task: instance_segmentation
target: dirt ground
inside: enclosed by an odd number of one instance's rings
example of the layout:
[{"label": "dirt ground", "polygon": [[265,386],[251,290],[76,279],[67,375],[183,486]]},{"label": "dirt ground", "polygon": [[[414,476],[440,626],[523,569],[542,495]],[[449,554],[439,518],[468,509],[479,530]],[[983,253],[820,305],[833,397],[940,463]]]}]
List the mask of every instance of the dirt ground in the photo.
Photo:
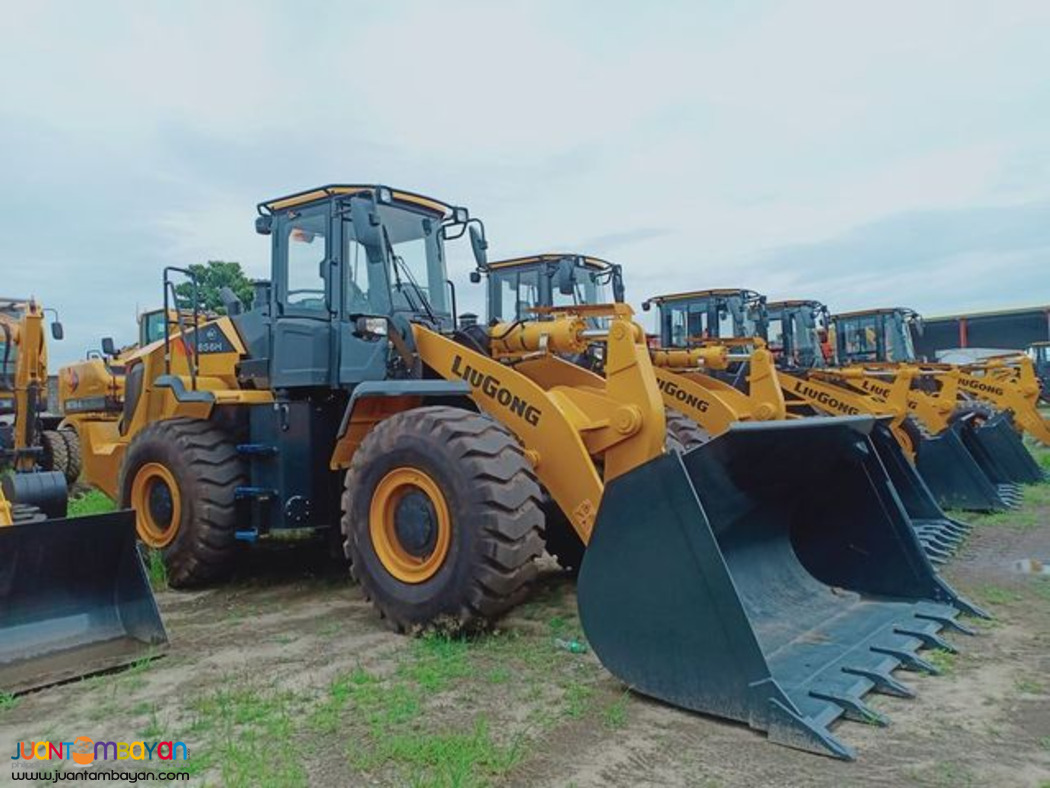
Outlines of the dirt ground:
[{"label": "dirt ground", "polygon": [[1007,515],[967,518],[978,526],[961,553],[944,572],[953,585],[995,614],[994,622],[976,622],[978,636],[950,635],[960,655],[934,654],[943,675],[897,674],[919,692],[913,701],[870,694],[870,703],[892,720],[887,729],[844,721],[834,731],[858,751],[858,761],[847,763],[775,746],[745,727],[682,711],[633,695],[600,667],[592,653],[576,653],[555,642],[581,639],[572,584],[551,567],[533,597],[490,635],[468,642],[438,638],[408,639],[387,631],[341,569],[304,549],[250,554],[236,582],[222,588],[195,593],[160,592],[158,596],[171,641],[167,654],[124,670],[12,698],[0,696],[0,750],[9,756],[18,741],[48,739],[180,740],[189,744],[191,784],[243,786],[327,785],[758,786],[914,785],[919,786],[1050,786],[1050,575],[1023,574],[1015,565],[1027,559],[1050,560],[1050,484],[1029,489],[1024,510]]}]

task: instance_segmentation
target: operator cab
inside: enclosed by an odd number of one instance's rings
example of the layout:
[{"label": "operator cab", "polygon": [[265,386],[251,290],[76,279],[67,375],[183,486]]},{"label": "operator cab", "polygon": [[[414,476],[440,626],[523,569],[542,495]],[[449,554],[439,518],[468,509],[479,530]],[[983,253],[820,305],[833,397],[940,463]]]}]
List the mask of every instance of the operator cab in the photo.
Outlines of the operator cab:
[{"label": "operator cab", "polygon": [[913,336],[922,334],[923,324],[921,316],[912,309],[897,307],[850,312],[833,316],[831,322],[835,336],[836,354],[840,364],[858,364],[914,362],[916,358]]},{"label": "operator cab", "polygon": [[777,358],[779,365],[786,369],[801,369],[824,368],[831,362],[832,349],[829,337],[829,315],[827,306],[817,300],[787,300],[767,303],[767,345]]},{"label": "operator cab", "polygon": [[597,258],[575,254],[552,253],[511,259],[486,264],[472,275],[472,281],[480,281],[482,271],[488,276],[487,295],[489,324],[537,319],[534,309],[538,307],[554,307],[608,304],[625,300],[621,266]]},{"label": "operator cab", "polygon": [[661,347],[682,348],[712,340],[743,339],[765,336],[767,320],[766,297],[753,290],[743,289],[714,289],[653,297],[643,302],[642,307],[647,311],[656,305],[658,331]]},{"label": "operator cab", "polygon": [[[470,219],[466,208],[451,206],[427,197],[382,186],[330,185],[259,204],[256,231],[271,237],[272,275],[269,287],[261,288],[252,309],[232,317],[251,359],[241,364],[243,379],[254,380],[257,387],[296,390],[318,387],[348,388],[364,381],[386,379],[391,358],[388,336],[393,329],[410,340],[409,322],[421,321],[442,332],[454,328],[454,291],[446,273],[444,241],[462,236],[470,224],[473,236],[485,245],[480,221]],[[413,374],[404,368],[396,374]]]}]

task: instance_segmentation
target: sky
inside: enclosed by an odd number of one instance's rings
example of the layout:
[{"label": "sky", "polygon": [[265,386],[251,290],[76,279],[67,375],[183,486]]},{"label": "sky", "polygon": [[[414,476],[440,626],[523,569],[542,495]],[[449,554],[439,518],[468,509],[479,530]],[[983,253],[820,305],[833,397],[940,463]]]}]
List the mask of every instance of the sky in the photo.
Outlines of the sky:
[{"label": "sky", "polygon": [[[105,335],[131,342],[137,312],[161,304],[161,268],[215,259],[239,260],[251,277],[268,277],[268,242],[252,228],[257,202],[329,182],[384,183],[466,206],[486,221],[492,259],[546,251],[575,251],[622,263],[630,302],[679,290],[741,285],[777,298],[819,298],[835,311],[901,303],[931,314],[1050,303],[1050,3],[1040,0],[702,2],[350,2],[0,2],[0,296],[32,295],[59,311],[67,337],[50,350],[56,364],[79,358]],[[483,311],[482,288],[466,282],[472,259],[465,239],[448,250],[462,310]]]}]

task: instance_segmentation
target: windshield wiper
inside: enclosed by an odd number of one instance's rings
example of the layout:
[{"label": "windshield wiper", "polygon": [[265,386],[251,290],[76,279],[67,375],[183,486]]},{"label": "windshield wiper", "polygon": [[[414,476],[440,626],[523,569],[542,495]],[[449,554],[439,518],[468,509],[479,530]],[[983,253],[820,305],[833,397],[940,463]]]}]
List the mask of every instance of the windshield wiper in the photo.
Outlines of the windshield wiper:
[{"label": "windshield wiper", "polygon": [[403,292],[409,300],[409,305],[413,310],[419,312],[418,308],[410,297],[407,290],[405,290],[398,272],[399,267],[418,295],[422,308],[432,322],[436,325],[440,324],[429,303],[423,291],[414,278],[411,271],[403,259],[394,250],[385,227],[383,227],[383,236],[386,243],[388,252],[392,260],[396,286],[399,292]]}]

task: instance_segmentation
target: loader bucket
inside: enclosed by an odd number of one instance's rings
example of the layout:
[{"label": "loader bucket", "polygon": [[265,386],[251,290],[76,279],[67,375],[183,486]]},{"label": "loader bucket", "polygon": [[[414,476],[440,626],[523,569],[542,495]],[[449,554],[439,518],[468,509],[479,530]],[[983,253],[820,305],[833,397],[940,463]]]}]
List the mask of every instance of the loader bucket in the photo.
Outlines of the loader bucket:
[{"label": "loader bucket", "polygon": [[784,745],[850,760],[854,752],[830,730],[839,717],[878,724],[886,721],[862,700],[870,690],[907,697],[914,693],[892,674],[898,668],[937,672],[918,652],[923,647],[952,648],[940,635],[942,628],[969,631],[955,620],[965,603],[938,577],[919,543],[868,437],[875,420],[855,417],[735,424],[722,436],[681,456],[668,453],[608,483],[581,569],[578,585],[579,608],[585,633],[605,668],[634,689],[679,707],[744,722]]},{"label": "loader bucket", "polygon": [[157,652],[168,640],[136,546],[134,512],[124,511],[87,517],[43,521],[0,528],[0,692],[17,693],[121,666]]},{"label": "loader bucket", "polygon": [[968,448],[988,470],[989,475],[996,483],[1012,485],[1041,482],[1045,479],[1042,469],[1025,446],[1021,436],[1014,428],[1012,420],[1008,413],[999,413],[982,423],[966,422],[961,436]]},{"label": "loader bucket", "polygon": [[872,431],[871,440],[918,537],[930,560],[935,564],[943,563],[956,551],[971,529],[970,525],[947,516],[938,504],[933,495],[903,451],[886,424],[878,423]]},{"label": "loader bucket", "polygon": [[1004,498],[999,487],[993,483],[981,465],[965,446],[960,435],[965,426],[957,422],[937,436],[923,438],[917,447],[916,467],[939,505],[943,508],[982,512],[1005,511],[1015,504]]}]

